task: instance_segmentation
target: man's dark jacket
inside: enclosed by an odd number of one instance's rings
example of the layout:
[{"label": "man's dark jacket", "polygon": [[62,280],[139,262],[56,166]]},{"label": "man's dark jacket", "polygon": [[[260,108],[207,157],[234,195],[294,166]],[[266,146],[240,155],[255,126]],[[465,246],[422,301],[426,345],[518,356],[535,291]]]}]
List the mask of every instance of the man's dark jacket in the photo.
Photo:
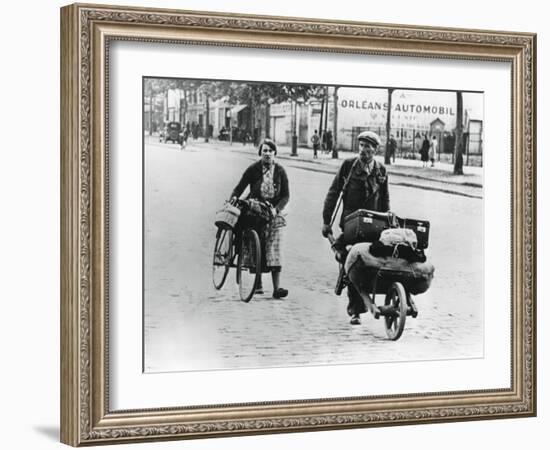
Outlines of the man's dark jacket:
[{"label": "man's dark jacket", "polygon": [[336,206],[339,195],[343,188],[346,180],[351,171],[352,175],[346,189],[343,199],[343,209],[340,222],[340,227],[343,228],[344,218],[359,209],[366,209],[379,212],[386,212],[390,210],[390,206],[388,184],[388,176],[385,166],[375,160],[372,170],[369,175],[364,169],[364,165],[357,157],[348,159],[343,162],[330,187],[325,199],[323,211],[323,220],[324,224],[330,224],[332,215]]}]

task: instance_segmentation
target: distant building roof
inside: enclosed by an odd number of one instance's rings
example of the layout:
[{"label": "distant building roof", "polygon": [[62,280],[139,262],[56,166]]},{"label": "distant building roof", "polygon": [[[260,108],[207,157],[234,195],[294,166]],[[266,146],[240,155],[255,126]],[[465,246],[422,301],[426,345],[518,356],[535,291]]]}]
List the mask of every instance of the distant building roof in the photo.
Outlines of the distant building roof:
[{"label": "distant building roof", "polygon": [[445,125],[445,121],[444,123],[440,118],[437,118],[431,122],[430,125],[432,126],[438,123],[442,125]]}]

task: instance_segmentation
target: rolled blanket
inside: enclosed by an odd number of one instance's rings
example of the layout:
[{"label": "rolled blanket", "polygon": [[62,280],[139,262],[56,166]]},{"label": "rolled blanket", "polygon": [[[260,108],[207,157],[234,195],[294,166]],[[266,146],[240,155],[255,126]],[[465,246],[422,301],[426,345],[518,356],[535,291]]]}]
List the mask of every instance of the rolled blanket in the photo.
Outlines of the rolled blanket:
[{"label": "rolled blanket", "polygon": [[372,290],[375,277],[379,270],[382,269],[381,276],[377,281],[377,293],[381,293],[385,292],[390,284],[395,281],[400,281],[411,294],[419,294],[427,291],[431,284],[434,275],[435,267],[429,262],[409,262],[402,258],[395,258],[390,256],[376,257],[371,254],[369,250],[372,243],[358,243],[352,247],[346,259],[344,267],[350,281],[359,289],[363,289],[367,291]]}]

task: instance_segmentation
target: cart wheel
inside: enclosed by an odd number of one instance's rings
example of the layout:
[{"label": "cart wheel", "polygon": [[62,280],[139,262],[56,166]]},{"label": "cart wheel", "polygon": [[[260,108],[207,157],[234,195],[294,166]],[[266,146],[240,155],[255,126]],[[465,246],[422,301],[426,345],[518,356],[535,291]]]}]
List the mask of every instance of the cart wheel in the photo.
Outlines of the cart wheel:
[{"label": "cart wheel", "polygon": [[404,329],[407,312],[407,297],[406,292],[403,286],[400,282],[393,282],[388,291],[385,300],[385,306],[389,308],[388,315],[384,316],[385,322],[386,332],[390,340],[395,340],[399,339]]},{"label": "cart wheel", "polygon": [[245,229],[242,234],[237,265],[237,278],[239,286],[239,292],[241,301],[248,302],[252,299],[261,276],[261,253],[260,240],[256,231],[252,229]]},{"label": "cart wheel", "polygon": [[213,257],[212,274],[212,278],[214,286],[217,290],[221,289],[224,284],[228,274],[232,258],[233,236],[232,230],[227,230],[219,229],[217,233]]}]

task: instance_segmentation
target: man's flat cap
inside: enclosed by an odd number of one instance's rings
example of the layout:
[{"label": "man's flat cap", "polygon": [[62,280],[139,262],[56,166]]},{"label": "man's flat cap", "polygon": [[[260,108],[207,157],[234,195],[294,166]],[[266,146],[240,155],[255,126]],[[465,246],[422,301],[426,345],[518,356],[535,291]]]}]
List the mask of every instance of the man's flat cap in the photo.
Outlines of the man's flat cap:
[{"label": "man's flat cap", "polygon": [[376,146],[379,146],[381,142],[380,137],[375,133],[371,131],[364,131],[359,134],[357,138],[359,141],[363,140],[368,142]]}]

